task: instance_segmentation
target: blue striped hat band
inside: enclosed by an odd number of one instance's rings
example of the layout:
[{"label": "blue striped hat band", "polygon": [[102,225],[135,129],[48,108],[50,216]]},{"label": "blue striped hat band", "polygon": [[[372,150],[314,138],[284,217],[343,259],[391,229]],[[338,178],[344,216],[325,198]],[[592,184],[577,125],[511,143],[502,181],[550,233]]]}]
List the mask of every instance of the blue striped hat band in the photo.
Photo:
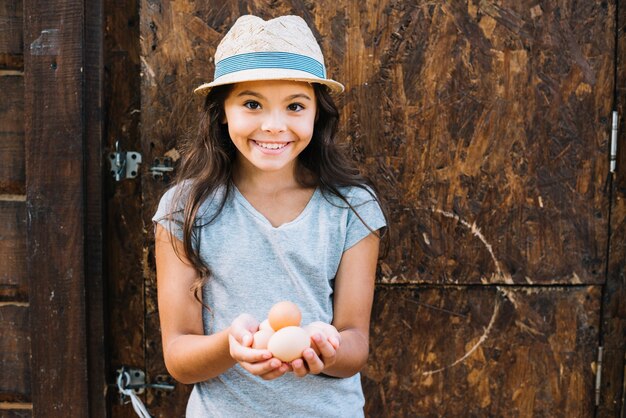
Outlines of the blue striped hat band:
[{"label": "blue striped hat band", "polygon": [[326,71],[324,65],[315,59],[308,56],[286,52],[251,52],[228,57],[216,63],[214,77],[215,80],[224,75],[240,71],[256,69],[286,69],[302,71],[309,73],[319,78],[326,79]]}]

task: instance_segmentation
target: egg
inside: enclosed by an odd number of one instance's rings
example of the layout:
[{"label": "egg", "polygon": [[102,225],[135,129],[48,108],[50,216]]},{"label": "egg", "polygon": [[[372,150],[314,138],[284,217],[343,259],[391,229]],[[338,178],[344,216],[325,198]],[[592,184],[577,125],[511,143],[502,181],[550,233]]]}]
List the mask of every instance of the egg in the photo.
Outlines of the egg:
[{"label": "egg", "polygon": [[[308,326],[303,327],[303,330],[309,334],[310,338],[316,333],[318,333],[324,337],[326,336],[324,332],[321,328],[311,324],[307,325]],[[320,352],[315,344],[312,344],[311,346],[316,354],[320,357]]]},{"label": "egg", "polygon": [[308,327],[319,329],[326,338],[334,337],[338,341],[340,341],[340,335],[336,328],[332,325],[321,321],[316,321],[309,324]]},{"label": "egg", "polygon": [[270,327],[274,330],[277,331],[284,327],[293,326],[299,326],[302,318],[301,313],[297,305],[289,301],[281,301],[272,306],[268,314],[268,319]]},{"label": "egg", "polygon": [[253,339],[252,348],[257,349],[266,349],[268,345],[269,340],[274,333],[275,332],[271,330],[261,329],[255,333],[254,332]]},{"label": "egg", "polygon": [[273,332],[275,331],[270,325],[268,319],[264,319],[266,320],[262,321],[259,327],[259,330],[265,330]]},{"label": "egg", "polygon": [[275,332],[270,338],[267,345],[267,349],[271,352],[273,356],[284,362],[290,362],[301,357],[304,350],[310,346],[310,336],[305,330],[297,326],[287,326]]}]

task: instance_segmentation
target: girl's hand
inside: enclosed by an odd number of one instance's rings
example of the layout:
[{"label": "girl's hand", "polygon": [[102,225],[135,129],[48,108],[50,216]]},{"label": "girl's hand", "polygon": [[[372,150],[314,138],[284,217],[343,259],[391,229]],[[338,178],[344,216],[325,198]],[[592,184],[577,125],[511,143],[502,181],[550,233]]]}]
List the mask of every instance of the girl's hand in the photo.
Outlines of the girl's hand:
[{"label": "girl's hand", "polygon": [[245,370],[266,380],[271,380],[281,376],[291,368],[288,365],[273,357],[271,353],[267,350],[260,350],[251,348],[253,340],[253,333],[259,329],[259,323],[255,318],[248,314],[240,314],[231,324],[229,331],[229,345],[231,357],[241,365]]},{"label": "girl's hand", "polygon": [[339,333],[334,326],[318,321],[304,327],[311,333],[312,347],[304,350],[302,358],[292,361],[291,364],[294,374],[299,377],[303,377],[308,374],[319,374],[326,368],[331,366],[335,363],[336,357],[336,352],[339,347],[341,338]]}]

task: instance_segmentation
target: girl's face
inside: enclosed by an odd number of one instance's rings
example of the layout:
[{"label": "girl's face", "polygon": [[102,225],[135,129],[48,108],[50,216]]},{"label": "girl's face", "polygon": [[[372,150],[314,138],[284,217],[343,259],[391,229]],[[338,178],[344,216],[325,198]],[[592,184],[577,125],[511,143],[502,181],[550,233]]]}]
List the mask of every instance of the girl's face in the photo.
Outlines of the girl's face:
[{"label": "girl's face", "polygon": [[270,172],[294,169],[297,157],[311,141],[317,109],[314,87],[305,82],[278,80],[274,81],[259,81],[236,83],[224,102],[225,117],[230,137],[238,151],[238,162],[242,168]]}]

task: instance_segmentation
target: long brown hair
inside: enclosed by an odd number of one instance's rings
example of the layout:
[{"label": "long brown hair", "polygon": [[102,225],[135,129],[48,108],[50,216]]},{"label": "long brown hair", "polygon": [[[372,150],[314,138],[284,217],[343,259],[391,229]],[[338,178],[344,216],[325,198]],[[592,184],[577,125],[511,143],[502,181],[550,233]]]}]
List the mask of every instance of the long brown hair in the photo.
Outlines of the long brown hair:
[{"label": "long brown hair", "polygon": [[[209,278],[211,271],[209,266],[202,260],[197,243],[197,232],[200,228],[209,224],[219,215],[233,189],[232,170],[237,154],[229,135],[227,125],[221,122],[224,118],[224,103],[233,85],[214,87],[206,97],[196,138],[185,142],[181,148],[182,157],[175,184],[184,183],[184,187],[179,187],[173,199],[172,211],[167,218],[182,227],[182,239],[185,256],[197,271],[200,277],[193,289],[196,297],[200,302],[199,291]],[[309,187],[316,186],[325,194],[329,193],[338,197],[347,204],[368,228],[381,237],[377,231],[373,231],[360,216],[357,211],[340,192],[339,187],[354,186],[367,190],[380,205],[386,218],[386,212],[376,193],[373,184],[361,174],[357,167],[348,157],[343,147],[335,142],[339,119],[339,112],[325,85],[313,84],[317,105],[318,114],[315,122],[313,136],[308,146],[299,154],[296,172],[296,179],[301,185]],[[203,202],[214,195],[218,189],[223,189],[217,209],[208,219],[202,214],[203,222],[199,221],[198,212]],[[381,255],[385,255],[388,248],[389,233],[384,233]]]}]

